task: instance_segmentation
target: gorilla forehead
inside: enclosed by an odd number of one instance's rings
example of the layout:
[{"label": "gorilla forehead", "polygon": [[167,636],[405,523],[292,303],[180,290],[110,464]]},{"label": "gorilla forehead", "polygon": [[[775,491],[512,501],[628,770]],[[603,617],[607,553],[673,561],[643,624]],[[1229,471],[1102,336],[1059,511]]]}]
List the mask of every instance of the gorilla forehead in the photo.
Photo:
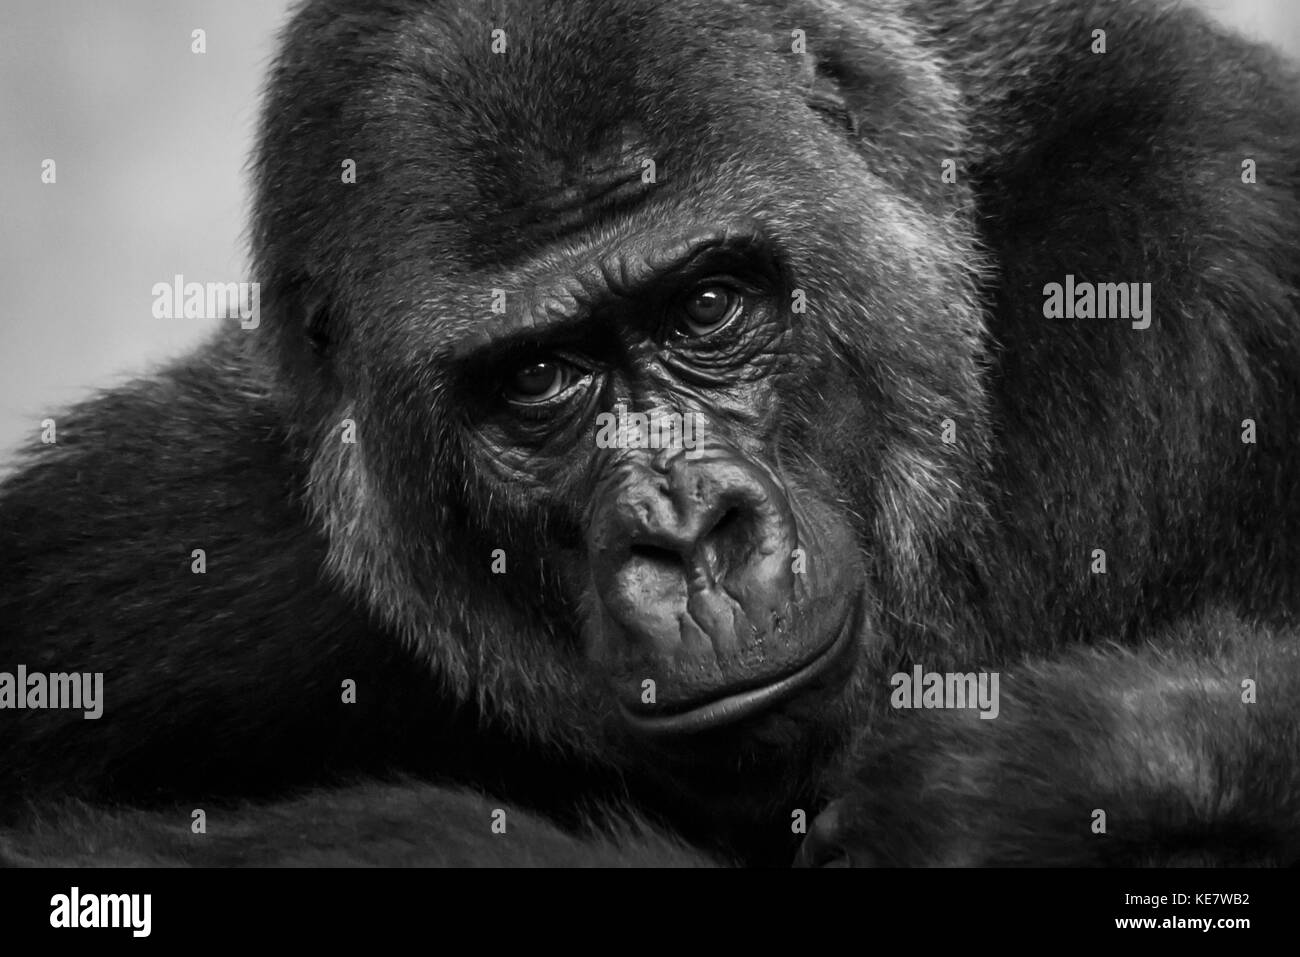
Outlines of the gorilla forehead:
[{"label": "gorilla forehead", "polygon": [[[576,213],[594,202],[612,205],[637,201],[648,190],[641,178],[644,160],[654,160],[657,185],[695,191],[725,164],[775,170],[787,154],[815,155],[833,141],[791,80],[804,66],[788,53],[789,29],[769,21],[767,10],[728,3],[672,8],[637,0],[611,2],[499,3],[468,9],[424,1],[355,6],[332,2],[305,5],[287,35],[289,44],[278,61],[257,165],[262,186],[278,193],[261,219],[281,214],[274,231],[282,237],[296,232],[308,251],[378,261],[395,249],[391,237],[375,237],[374,213],[379,205],[391,230],[436,227],[434,255],[455,261],[525,252],[529,243],[581,225]],[[302,170],[304,142],[320,143],[324,169]],[[308,205],[337,225],[329,232],[303,230]],[[356,188],[338,190],[338,171],[345,158],[357,163]],[[386,186],[400,177],[405,203],[395,212]],[[493,29],[505,30],[505,53],[491,52]],[[323,57],[337,65],[323,76],[315,67]],[[359,231],[362,241],[344,244],[339,235]],[[788,133],[773,143],[774,129]],[[539,223],[550,233],[534,236]]]}]

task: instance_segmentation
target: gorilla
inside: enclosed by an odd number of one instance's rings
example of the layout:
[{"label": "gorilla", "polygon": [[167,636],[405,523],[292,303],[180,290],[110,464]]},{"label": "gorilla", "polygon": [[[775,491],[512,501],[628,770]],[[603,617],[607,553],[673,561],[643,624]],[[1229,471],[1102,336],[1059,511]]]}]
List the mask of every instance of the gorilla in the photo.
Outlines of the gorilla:
[{"label": "gorilla", "polygon": [[[57,440],[27,450],[0,489],[0,854],[10,863],[178,863],[1080,865],[1300,862],[1300,450],[1300,79],[1291,65],[1186,9],[1129,0],[1045,4],[1034,0],[307,1],[291,17],[269,79],[253,167],[252,263],[262,311],[255,329],[231,322],[193,355],[57,416]],[[101,717],[52,704],[81,677],[102,676]]]}]

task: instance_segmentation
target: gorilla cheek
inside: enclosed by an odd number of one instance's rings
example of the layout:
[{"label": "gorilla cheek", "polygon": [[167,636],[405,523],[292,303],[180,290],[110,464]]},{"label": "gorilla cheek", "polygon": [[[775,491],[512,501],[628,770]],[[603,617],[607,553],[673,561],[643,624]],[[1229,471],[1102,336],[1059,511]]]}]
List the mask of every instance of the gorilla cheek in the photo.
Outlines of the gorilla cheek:
[{"label": "gorilla cheek", "polygon": [[609,675],[621,712],[635,730],[656,735],[700,731],[757,714],[797,694],[844,663],[854,649],[861,603],[861,575],[848,525],[814,529],[800,520],[786,489],[768,471],[727,444],[715,443],[694,451],[628,452],[609,468],[597,496],[589,532],[589,562],[598,605],[588,626],[588,651]]}]

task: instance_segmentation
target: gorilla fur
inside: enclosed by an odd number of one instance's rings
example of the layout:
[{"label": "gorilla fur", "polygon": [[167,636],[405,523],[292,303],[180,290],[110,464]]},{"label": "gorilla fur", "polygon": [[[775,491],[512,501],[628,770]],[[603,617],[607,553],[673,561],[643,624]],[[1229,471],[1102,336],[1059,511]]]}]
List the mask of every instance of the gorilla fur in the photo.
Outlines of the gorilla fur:
[{"label": "gorilla fur", "polygon": [[[431,2],[312,0],[296,10],[271,73],[254,167],[253,261],[264,310],[258,330],[233,329],[160,373],[82,404],[59,420],[58,444],[30,449],[0,489],[0,670],[105,673],[104,718],[52,711],[0,711],[0,846],[10,860],[344,863],[790,862],[801,838],[791,819],[825,810],[799,858],[881,864],[1295,862],[1300,845],[1295,618],[1300,590],[1300,451],[1300,85],[1293,67],[1176,3],[985,0]],[[525,384],[572,360],[582,403],[702,411],[713,430],[702,460],[673,473],[659,461],[592,451],[574,398],[537,416],[493,386],[523,348],[541,355]],[[893,711],[889,677],[919,664],[932,671],[1001,671],[1006,692],[997,721],[959,710]],[[715,253],[742,281],[743,318],[693,338],[656,326]],[[1045,318],[1043,288],[1064,279],[1151,284],[1152,321]],[[850,650],[780,703],[728,723],[716,695],[758,709],[754,688],[803,675],[842,646]],[[690,733],[662,734],[635,694],[648,674],[670,704],[661,726],[699,719]],[[680,570],[707,552],[720,589],[681,588]],[[802,578],[764,556],[789,538],[809,553]],[[208,838],[176,831],[210,802],[219,807]],[[506,834],[489,830],[496,802],[511,802]],[[659,488],[672,488],[675,516],[657,513]],[[207,573],[191,573],[192,549],[206,550]]]}]

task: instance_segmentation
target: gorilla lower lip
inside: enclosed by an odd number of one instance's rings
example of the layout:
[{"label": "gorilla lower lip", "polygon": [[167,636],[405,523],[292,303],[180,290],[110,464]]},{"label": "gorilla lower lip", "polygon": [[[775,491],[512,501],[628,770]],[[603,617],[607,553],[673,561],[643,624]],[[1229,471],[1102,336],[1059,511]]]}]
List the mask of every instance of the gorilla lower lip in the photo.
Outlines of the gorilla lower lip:
[{"label": "gorilla lower lip", "polygon": [[637,714],[623,705],[622,710],[625,718],[634,730],[647,735],[680,735],[709,730],[756,715],[787,699],[846,659],[858,634],[859,610],[855,610],[846,620],[837,638],[824,650],[792,674],[761,687],[725,696],[685,712],[662,715]]}]

